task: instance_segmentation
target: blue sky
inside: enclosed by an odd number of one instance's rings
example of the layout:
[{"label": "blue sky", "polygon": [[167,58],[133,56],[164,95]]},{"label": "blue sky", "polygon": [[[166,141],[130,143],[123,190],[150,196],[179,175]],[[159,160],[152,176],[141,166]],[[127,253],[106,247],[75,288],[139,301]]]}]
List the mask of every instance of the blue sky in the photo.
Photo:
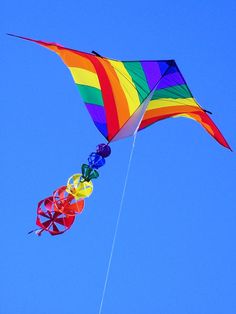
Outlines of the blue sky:
[{"label": "blue sky", "polygon": [[[1,58],[2,62],[1,125],[1,249],[0,314],[57,314],[98,313],[113,234],[132,140],[126,139],[112,145],[112,155],[101,170],[99,179],[94,184],[94,193],[86,202],[85,210],[68,232],[55,238],[45,234],[38,238],[26,233],[34,227],[37,202],[50,194],[56,188],[64,184],[70,175],[79,171],[80,166],[103,138],[93,125],[67,69],[56,55],[34,44],[5,36],[7,32],[49,41],[54,41],[73,48],[86,51],[96,50],[103,55],[119,59],[175,59],[187,81],[192,92],[202,106],[213,112],[212,117],[234,150],[236,149],[235,97],[235,1],[89,1],[4,1],[1,7]],[[102,313],[123,314],[159,313],[164,314],[232,314],[236,313],[235,236],[236,213],[235,198],[235,154],[223,148],[206,133],[198,124],[191,120],[180,118],[163,121],[138,134],[125,200]]]}]

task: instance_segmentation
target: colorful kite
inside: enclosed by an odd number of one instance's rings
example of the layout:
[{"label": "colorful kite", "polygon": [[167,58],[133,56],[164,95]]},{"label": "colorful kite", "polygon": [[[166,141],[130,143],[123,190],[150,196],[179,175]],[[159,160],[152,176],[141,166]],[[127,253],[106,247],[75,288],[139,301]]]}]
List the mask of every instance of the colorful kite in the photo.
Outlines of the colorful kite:
[{"label": "colorful kite", "polygon": [[36,232],[39,236],[43,231],[47,231],[52,235],[58,235],[69,229],[73,223],[76,215],[82,212],[84,204],[84,198],[89,197],[93,190],[93,184],[91,180],[99,176],[98,169],[105,164],[105,160],[111,153],[109,143],[128,137],[158,121],[171,117],[184,117],[191,118],[200,123],[210,135],[214,137],[221,145],[230,149],[229,145],[217,127],[208,115],[208,111],[200,107],[188,87],[175,61],[167,60],[120,61],[103,57],[94,52],[92,54],[66,48],[56,43],[51,43],[8,34],[10,35],[34,42],[55,52],[59,55],[69,69],[92,119],[97,128],[107,140],[107,144],[99,144],[95,152],[90,154],[87,164],[82,164],[81,173],[75,174],[69,178],[67,185],[56,190],[53,195],[39,202],[38,207],[36,224],[41,228]]}]

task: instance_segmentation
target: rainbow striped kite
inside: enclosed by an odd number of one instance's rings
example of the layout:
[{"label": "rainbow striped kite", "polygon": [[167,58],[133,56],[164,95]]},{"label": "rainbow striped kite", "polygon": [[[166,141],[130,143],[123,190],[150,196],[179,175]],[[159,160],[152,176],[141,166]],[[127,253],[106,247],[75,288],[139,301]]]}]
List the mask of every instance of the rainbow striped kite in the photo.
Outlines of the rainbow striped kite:
[{"label": "rainbow striped kite", "polygon": [[171,117],[186,117],[191,118],[198,122],[222,145],[230,149],[229,145],[217,127],[208,115],[206,110],[202,109],[193,96],[175,61],[170,60],[119,61],[103,57],[95,53],[91,54],[67,48],[55,43],[50,43],[18,36],[17,37],[35,42],[57,53],[61,58],[69,69],[93,121],[98,129],[109,142],[115,141],[132,135],[137,131],[141,130],[149,126],[158,121]]},{"label": "rainbow striped kite", "polygon": [[158,121],[172,117],[184,117],[191,118],[198,122],[223,146],[230,148],[227,142],[217,127],[208,115],[206,110],[202,109],[193,96],[187,85],[185,80],[174,60],[168,60],[120,61],[103,57],[95,53],[91,54],[72,49],[66,48],[58,44],[41,41],[19,36],[15,36],[20,38],[35,42],[57,53],[61,58],[69,69],[93,121],[98,129],[109,142],[130,136]]},{"label": "rainbow striped kite", "polygon": [[[95,52],[91,54],[67,48],[55,43],[50,43],[17,36],[16,37],[32,41],[57,53],[69,69],[93,121],[96,127],[109,142],[97,145],[97,149],[88,156],[87,163],[81,165],[81,173],[76,173],[69,178],[66,184],[56,189],[50,196],[38,202],[36,224],[40,228],[34,230],[39,236],[45,231],[53,235],[60,235],[69,229],[75,221],[75,217],[82,213],[84,207],[85,199],[90,196],[93,190],[93,180],[99,177],[98,169],[105,165],[106,159],[112,153],[109,143],[130,136],[134,136],[139,131],[165,118],[182,116],[194,119],[198,122],[222,145],[231,149],[221,133],[207,113],[195,100],[174,60],[119,61],[102,57]],[[124,186],[125,192],[126,182]]]}]

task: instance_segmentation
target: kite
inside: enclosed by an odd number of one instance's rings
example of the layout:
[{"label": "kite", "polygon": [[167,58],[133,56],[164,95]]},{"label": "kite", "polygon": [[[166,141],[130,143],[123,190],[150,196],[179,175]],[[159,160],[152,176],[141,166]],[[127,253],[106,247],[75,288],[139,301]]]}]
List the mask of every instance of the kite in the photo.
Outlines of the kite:
[{"label": "kite", "polygon": [[174,60],[153,60],[131,61],[120,61],[104,57],[95,52],[88,53],[64,47],[56,43],[52,43],[9,34],[38,44],[58,54],[69,70],[91,117],[96,127],[108,142],[98,145],[95,151],[89,155],[87,163],[81,166],[81,173],[76,173],[69,178],[67,184],[59,188],[51,195],[38,203],[36,225],[40,228],[35,231],[40,236],[44,230],[55,236],[65,232],[72,226],[76,216],[83,211],[84,199],[90,196],[93,190],[92,180],[99,177],[98,169],[105,165],[106,159],[111,153],[110,143],[133,135],[158,121],[172,117],[185,117],[190,118],[200,123],[207,132],[224,147],[232,149],[207,113],[211,113],[201,107],[193,96],[183,76]]}]

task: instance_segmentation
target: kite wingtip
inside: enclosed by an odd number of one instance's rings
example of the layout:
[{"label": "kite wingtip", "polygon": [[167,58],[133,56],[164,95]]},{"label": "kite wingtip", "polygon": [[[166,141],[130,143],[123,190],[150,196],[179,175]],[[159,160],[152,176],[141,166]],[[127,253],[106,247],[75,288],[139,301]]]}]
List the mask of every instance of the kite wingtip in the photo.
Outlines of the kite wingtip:
[{"label": "kite wingtip", "polygon": [[223,145],[223,146],[232,152],[235,152],[233,150],[227,142],[221,145]]},{"label": "kite wingtip", "polygon": [[11,33],[6,33],[6,35],[13,37],[14,37],[25,40],[32,41],[36,41],[34,40],[33,39],[21,36]]},{"label": "kite wingtip", "polygon": [[6,35],[14,37],[18,37],[20,36],[10,33],[6,33]]}]

